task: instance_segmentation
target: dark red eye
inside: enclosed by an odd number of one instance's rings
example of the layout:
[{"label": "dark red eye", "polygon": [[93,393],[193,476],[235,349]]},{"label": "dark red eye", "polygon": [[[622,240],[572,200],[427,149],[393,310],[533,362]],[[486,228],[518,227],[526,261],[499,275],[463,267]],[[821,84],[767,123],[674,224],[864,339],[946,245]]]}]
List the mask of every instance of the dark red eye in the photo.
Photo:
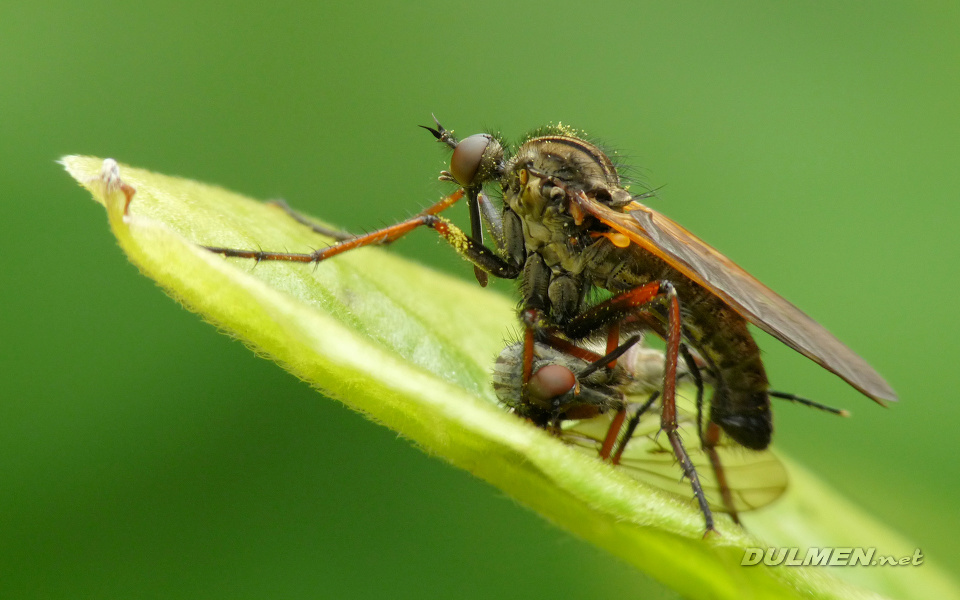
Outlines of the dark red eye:
[{"label": "dark red eye", "polygon": [[552,400],[559,397],[573,389],[576,383],[576,378],[571,370],[563,366],[555,364],[551,364],[543,367],[534,373],[528,384],[528,394],[531,401],[538,401],[548,403]]},{"label": "dark red eye", "polygon": [[450,171],[459,184],[466,187],[472,183],[480,167],[486,150],[492,139],[491,135],[483,134],[476,134],[466,138],[459,143],[454,150],[451,158]]}]

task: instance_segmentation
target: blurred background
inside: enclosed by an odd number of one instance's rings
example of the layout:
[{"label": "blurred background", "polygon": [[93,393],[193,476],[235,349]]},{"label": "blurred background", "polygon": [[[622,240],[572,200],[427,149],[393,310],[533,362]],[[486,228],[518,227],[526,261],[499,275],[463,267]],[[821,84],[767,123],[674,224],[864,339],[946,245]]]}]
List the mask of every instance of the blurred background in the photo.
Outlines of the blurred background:
[{"label": "blurred background", "polygon": [[[430,124],[431,111],[462,136],[493,128],[513,139],[544,123],[560,121],[581,128],[624,156],[635,178],[662,191],[652,204],[708,241],[828,327],[885,375],[902,399],[885,411],[770,337],[760,336],[773,386],[852,410],[847,420],[788,405],[777,406],[776,444],[956,574],[960,474],[953,442],[960,411],[949,373],[957,367],[957,284],[960,169],[960,5],[953,2],[800,5],[747,2],[700,5],[558,2],[542,8],[497,1],[462,7],[450,2],[388,3],[138,3],[93,1],[82,3],[35,2],[0,7],[0,225],[3,234],[0,435],[0,597],[363,598],[616,597],[626,588],[650,598],[673,598],[673,592],[554,527],[491,487],[419,451],[397,436],[322,396],[179,307],[126,261],[108,231],[104,211],[53,162],[63,154],[85,153],[218,184],[257,198],[283,197],[306,212],[357,231],[402,219],[439,197],[446,154],[417,124]],[[426,232],[397,244],[394,251],[470,280],[471,269]]]}]

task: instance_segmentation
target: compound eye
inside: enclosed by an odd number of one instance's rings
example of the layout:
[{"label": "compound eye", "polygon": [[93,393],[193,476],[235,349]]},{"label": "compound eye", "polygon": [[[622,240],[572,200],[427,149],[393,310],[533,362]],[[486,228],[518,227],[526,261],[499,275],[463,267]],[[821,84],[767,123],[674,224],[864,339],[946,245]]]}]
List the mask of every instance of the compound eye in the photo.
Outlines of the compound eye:
[{"label": "compound eye", "polygon": [[576,384],[576,378],[572,371],[560,365],[550,364],[541,368],[533,374],[528,384],[527,390],[530,400],[536,403],[548,404],[554,399],[559,397],[573,389]]},{"label": "compound eye", "polygon": [[460,185],[466,187],[473,183],[481,164],[486,150],[492,140],[492,136],[485,134],[476,134],[466,138],[458,143],[451,158],[450,171]]}]

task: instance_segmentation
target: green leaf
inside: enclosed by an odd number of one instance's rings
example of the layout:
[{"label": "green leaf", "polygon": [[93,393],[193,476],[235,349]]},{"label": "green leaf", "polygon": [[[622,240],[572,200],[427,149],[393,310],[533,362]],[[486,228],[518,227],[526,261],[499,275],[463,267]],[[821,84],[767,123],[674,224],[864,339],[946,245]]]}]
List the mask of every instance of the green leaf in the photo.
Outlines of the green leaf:
[{"label": "green leaf", "polygon": [[[402,434],[426,450],[490,482],[563,528],[603,548],[690,598],[864,598],[876,596],[958,598],[956,587],[935,567],[794,567],[740,566],[745,547],[789,546],[816,546],[876,547],[879,555],[912,556],[916,548],[841,498],[796,465],[789,464],[792,484],[786,497],[771,508],[745,517],[750,535],[721,515],[717,534],[702,540],[703,520],[694,505],[644,485],[507,413],[496,402],[489,382],[493,360],[516,327],[514,301],[372,248],[347,253],[317,265],[226,259],[201,248],[196,244],[305,252],[327,242],[279,210],[216,187],[147,172],[91,157],[70,156],[61,160],[67,170],[105,206],[112,231],[132,262],[182,304],[326,393]],[[123,209],[135,189],[128,215]]]}]

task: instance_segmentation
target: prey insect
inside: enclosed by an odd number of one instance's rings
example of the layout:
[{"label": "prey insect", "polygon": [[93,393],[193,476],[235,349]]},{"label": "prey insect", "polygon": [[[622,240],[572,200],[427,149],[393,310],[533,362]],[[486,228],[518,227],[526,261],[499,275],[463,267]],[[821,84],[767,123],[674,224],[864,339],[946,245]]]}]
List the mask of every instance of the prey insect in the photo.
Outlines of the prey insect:
[{"label": "prey insect", "polygon": [[[441,180],[456,183],[459,189],[413,217],[389,227],[356,237],[339,236],[340,242],[307,254],[209,247],[211,251],[230,257],[315,263],[359,247],[390,243],[420,227],[432,228],[474,266],[481,284],[487,276],[521,280],[521,318],[525,328],[522,382],[531,381],[535,341],[558,347],[591,339],[606,339],[607,353],[616,349],[622,334],[651,329],[666,340],[660,407],[661,427],[681,463],[687,454],[678,434],[675,393],[681,346],[696,351],[714,382],[704,431],[716,429],[746,448],[761,450],[769,445],[773,429],[768,380],[757,345],[746,325],[752,323],[833,373],[878,403],[896,400],[895,392],[872,367],[815,321],[675,222],[639,202],[647,197],[630,194],[606,153],[565,127],[546,128],[528,137],[513,152],[495,135],[477,134],[460,141],[438,123],[427,130],[452,150],[450,170],[441,173]],[[469,235],[438,215],[465,197],[471,220]],[[606,290],[612,297],[596,304],[592,299],[594,290]],[[494,240],[494,248],[483,244],[484,224]],[[503,205],[495,206],[486,191],[500,193]]]},{"label": "prey insect", "polygon": [[[573,350],[576,355],[539,343],[535,344],[534,368],[524,396],[522,379],[523,343],[508,345],[498,356],[493,372],[493,386],[499,400],[519,415],[537,422],[538,416],[549,415],[545,428],[576,449],[616,465],[633,478],[681,497],[689,497],[679,473],[675,455],[660,435],[659,400],[663,366],[663,353],[643,346],[633,337],[624,342],[615,353],[622,355],[613,369],[602,368],[613,358],[581,349]],[[713,528],[712,511],[728,512],[737,522],[737,513],[766,506],[786,490],[787,474],[780,460],[769,450],[757,451],[745,449],[726,436],[719,436],[708,446],[693,446],[689,452],[689,472],[684,473],[703,512],[708,530]],[[676,397],[678,428],[687,433],[695,433],[701,424],[698,404],[695,397]],[[678,378],[696,379],[687,368],[678,372]],[[631,415],[626,423],[617,419],[621,413]]]}]

